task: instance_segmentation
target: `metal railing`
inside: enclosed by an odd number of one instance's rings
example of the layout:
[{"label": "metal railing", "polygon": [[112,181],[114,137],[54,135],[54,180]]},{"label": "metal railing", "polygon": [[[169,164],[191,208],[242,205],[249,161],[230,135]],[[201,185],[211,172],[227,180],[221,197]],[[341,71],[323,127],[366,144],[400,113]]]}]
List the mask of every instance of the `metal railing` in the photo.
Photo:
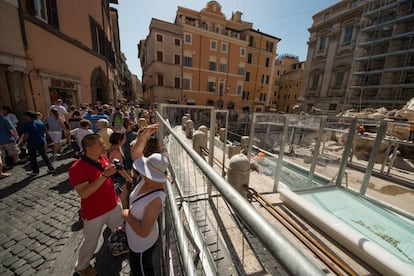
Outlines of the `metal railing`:
[{"label": "metal railing", "polygon": [[[223,200],[247,226],[253,235],[257,237],[268,251],[283,267],[289,273],[295,275],[320,275],[324,274],[291,243],[282,235],[242,196],[201,156],[192,149],[190,142],[176,131],[167,118],[168,106],[161,105],[157,117],[162,126],[159,132],[160,138],[167,150],[174,177],[167,187],[172,216],[168,217],[173,220],[174,227],[177,231],[177,241],[178,245],[176,249],[182,263],[192,260],[193,266],[183,267],[183,274],[200,273],[206,275],[219,275],[224,268],[220,262],[224,257],[220,259],[215,256],[216,251],[224,251],[223,255],[228,254],[234,263],[233,265],[238,275],[243,274],[243,267],[238,267],[242,261],[236,259],[230,249],[228,249],[239,245],[230,244],[228,239],[224,242],[220,242],[222,229],[215,229],[219,247],[214,250],[209,250],[211,245],[207,244],[208,237],[204,233],[199,225],[191,225],[197,220],[190,216],[199,215],[204,212],[209,216],[207,209],[211,206],[211,202],[219,198]],[[191,204],[200,203],[203,208],[196,207],[196,214],[191,212]],[[211,118],[215,118],[215,109],[206,107],[203,109],[210,113]],[[213,186],[215,193],[210,196],[208,192],[208,184]],[[215,130],[210,128],[210,137],[215,135]],[[175,203],[179,208],[172,207]],[[217,202],[212,208],[218,207]],[[202,218],[207,221],[212,218]],[[211,155],[214,150],[209,150]],[[206,224],[201,227],[208,227]]]},{"label": "metal railing", "polygon": [[[224,174],[226,143],[220,144],[216,138],[217,130],[215,124],[223,113],[226,117],[223,126],[231,127],[227,112],[219,111],[207,106],[160,105],[157,117],[161,124],[159,139],[167,150],[171,166],[170,170],[171,180],[167,185],[168,203],[165,213],[165,225],[164,230],[167,234],[165,259],[172,261],[171,252],[176,252],[178,262],[172,262],[181,268],[179,274],[192,275],[220,275],[226,272],[228,267],[232,267],[232,274],[245,275],[246,244],[242,228],[240,232],[242,247],[226,235],[226,222],[221,221],[222,212],[217,216],[219,206],[225,204],[230,215],[241,219],[247,229],[262,242],[263,246],[282,266],[290,274],[299,275],[322,274],[322,272],[279,232],[242,196],[223,178]],[[261,174],[267,174],[275,179],[273,189],[267,192],[277,192],[280,181],[286,184],[297,184],[303,178],[302,186],[291,186],[291,190],[304,190],[321,185],[333,185],[342,186],[346,183],[344,188],[353,190],[363,196],[369,195],[368,184],[373,175],[392,175],[394,179],[398,176],[404,175],[388,157],[400,150],[406,154],[414,149],[414,143],[398,136],[401,129],[408,134],[408,123],[391,123],[387,121],[366,120],[320,116],[267,114],[254,114],[249,124],[250,140],[248,153],[249,159],[261,151],[266,154],[265,160],[256,159]],[[185,113],[193,119],[195,128],[201,125],[209,126],[208,147],[201,155],[192,149],[192,140],[184,135],[181,126],[181,118]],[[358,125],[365,125],[366,133],[358,133],[357,129]],[[292,173],[298,178],[293,181],[286,180],[286,175],[292,177]],[[361,173],[357,176],[353,170],[356,167],[361,167]],[[222,166],[214,166],[214,160],[222,160]],[[413,176],[407,181],[413,183]],[[384,173],[387,165],[389,170]]]}]

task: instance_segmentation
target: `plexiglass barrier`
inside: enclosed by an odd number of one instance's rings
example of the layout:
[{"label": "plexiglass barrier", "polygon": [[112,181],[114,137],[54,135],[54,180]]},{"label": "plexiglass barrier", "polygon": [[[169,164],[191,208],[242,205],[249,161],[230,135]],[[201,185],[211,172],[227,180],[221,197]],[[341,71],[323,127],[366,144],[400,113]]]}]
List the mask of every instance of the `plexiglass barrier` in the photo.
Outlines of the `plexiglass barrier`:
[{"label": "plexiglass barrier", "polygon": [[[222,230],[235,225],[228,226],[225,217],[236,217],[241,215],[239,227],[246,227],[244,216],[249,204],[238,198],[232,198],[238,193],[230,187],[225,179],[231,147],[239,147],[247,155],[252,165],[259,174],[274,182],[272,189],[264,192],[277,192],[280,185],[284,185],[293,191],[304,191],[337,185],[350,190],[360,195],[369,197],[375,200],[378,192],[386,192],[387,184],[387,177],[407,186],[414,184],[414,143],[408,140],[409,123],[320,116],[237,112],[218,110],[208,106],[160,105],[158,113],[160,121],[166,122],[161,125],[160,135],[169,155],[172,175],[170,204],[178,206],[181,219],[174,223],[182,223],[183,233],[179,235],[172,230],[176,228],[172,226],[167,228],[173,241],[178,235],[186,241],[186,246],[176,247],[177,253],[181,250],[189,250],[186,254],[177,254],[193,260],[195,270],[204,274],[217,273],[228,267],[237,274],[251,272],[245,262],[259,262],[255,256],[253,247],[246,248],[245,240],[241,231],[237,238],[230,237]],[[207,131],[207,143],[202,154],[194,153],[192,136],[187,127],[192,127],[192,134],[203,126]],[[273,256],[290,269],[290,265],[299,269],[308,269],[309,263],[301,257],[287,261],[277,255]],[[253,226],[253,233],[259,237],[276,234],[270,228],[256,230]],[[249,142],[247,149],[243,150],[243,140],[247,137]],[[273,244],[267,244],[265,239],[264,245],[271,253]],[[227,215],[222,211],[223,204],[229,206]],[[261,221],[260,215],[254,212],[253,218]],[[393,206],[393,201],[385,203]],[[240,202],[246,204],[239,207]]]}]

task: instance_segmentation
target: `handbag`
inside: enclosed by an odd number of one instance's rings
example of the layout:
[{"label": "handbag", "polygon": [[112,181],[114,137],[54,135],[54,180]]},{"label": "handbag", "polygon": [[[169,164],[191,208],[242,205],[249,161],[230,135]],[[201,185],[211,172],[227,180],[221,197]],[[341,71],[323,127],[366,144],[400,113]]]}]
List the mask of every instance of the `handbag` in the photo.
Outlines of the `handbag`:
[{"label": "handbag", "polygon": [[118,256],[129,252],[129,251],[125,230],[125,224],[121,225],[123,226],[118,226],[111,234],[108,240],[108,246],[113,256]]}]

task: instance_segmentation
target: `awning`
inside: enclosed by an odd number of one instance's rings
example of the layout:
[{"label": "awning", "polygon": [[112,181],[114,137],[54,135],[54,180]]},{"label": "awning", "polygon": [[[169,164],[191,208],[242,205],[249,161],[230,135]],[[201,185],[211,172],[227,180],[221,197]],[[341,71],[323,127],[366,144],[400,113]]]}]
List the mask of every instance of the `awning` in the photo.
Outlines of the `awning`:
[{"label": "awning", "polygon": [[186,101],[187,105],[195,105],[196,103],[197,102],[193,99],[187,99]]}]

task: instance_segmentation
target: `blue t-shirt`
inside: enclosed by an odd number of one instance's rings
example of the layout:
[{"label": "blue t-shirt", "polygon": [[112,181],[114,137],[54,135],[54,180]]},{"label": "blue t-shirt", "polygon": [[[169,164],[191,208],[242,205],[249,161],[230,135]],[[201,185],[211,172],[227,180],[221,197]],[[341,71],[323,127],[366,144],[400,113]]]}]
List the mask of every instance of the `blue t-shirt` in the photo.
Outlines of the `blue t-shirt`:
[{"label": "blue t-shirt", "polygon": [[3,145],[12,143],[16,142],[13,136],[10,132],[11,129],[14,129],[14,127],[9,119],[5,117],[0,115],[0,144]]},{"label": "blue t-shirt", "polygon": [[22,130],[23,134],[27,133],[29,136],[27,143],[27,148],[36,148],[44,145],[46,141],[45,140],[46,127],[44,123],[42,121],[38,120],[35,120],[24,123]]},{"label": "blue t-shirt", "polygon": [[103,119],[104,119],[108,120],[109,123],[109,116],[105,114],[103,114],[97,113],[99,114],[92,115],[91,122],[92,120],[92,130],[96,133],[98,132],[97,125],[98,120]]}]

